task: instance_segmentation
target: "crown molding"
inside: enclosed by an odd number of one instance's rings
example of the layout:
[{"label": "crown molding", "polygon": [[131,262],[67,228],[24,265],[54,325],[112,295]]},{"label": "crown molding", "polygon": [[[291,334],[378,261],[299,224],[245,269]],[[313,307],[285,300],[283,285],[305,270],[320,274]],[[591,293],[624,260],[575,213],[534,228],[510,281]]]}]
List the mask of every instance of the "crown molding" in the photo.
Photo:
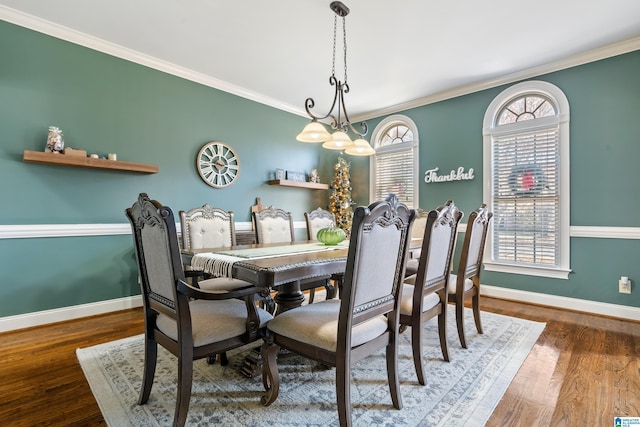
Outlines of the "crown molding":
[{"label": "crown molding", "polygon": [[353,117],[353,122],[372,119],[385,116],[418,107],[458,97],[531,78],[608,58],[635,51],[640,49],[640,36],[581,53],[553,62],[496,78],[455,88],[408,102],[387,107]]},{"label": "crown molding", "polygon": [[[308,117],[302,109],[280,101],[189,69],[121,46],[19,11],[5,6],[0,5],[0,19],[26,28],[135,63],[173,75],[287,112],[299,116]],[[496,78],[456,88],[363,114],[354,115],[352,121],[361,121],[379,117],[461,96],[502,85],[577,66],[640,49],[640,36],[568,57],[557,61]]]}]

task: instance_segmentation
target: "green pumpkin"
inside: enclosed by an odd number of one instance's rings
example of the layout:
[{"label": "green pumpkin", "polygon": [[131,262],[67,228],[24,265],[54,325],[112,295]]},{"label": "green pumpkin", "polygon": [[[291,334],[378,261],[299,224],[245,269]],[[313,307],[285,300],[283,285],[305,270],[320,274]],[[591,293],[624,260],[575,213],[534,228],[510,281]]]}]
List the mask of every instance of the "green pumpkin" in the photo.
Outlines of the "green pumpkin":
[{"label": "green pumpkin", "polygon": [[328,227],[322,229],[318,231],[317,236],[317,240],[326,245],[336,245],[341,242],[345,240],[347,234],[341,228],[337,227]]}]

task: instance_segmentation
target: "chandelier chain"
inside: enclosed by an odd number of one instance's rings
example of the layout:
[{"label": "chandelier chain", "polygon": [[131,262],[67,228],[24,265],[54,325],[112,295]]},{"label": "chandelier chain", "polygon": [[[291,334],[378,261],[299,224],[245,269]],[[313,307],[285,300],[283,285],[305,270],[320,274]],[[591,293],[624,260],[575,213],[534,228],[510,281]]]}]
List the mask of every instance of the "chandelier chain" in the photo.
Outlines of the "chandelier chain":
[{"label": "chandelier chain", "polygon": [[343,23],[343,28],[344,56],[344,83],[347,84],[347,44],[346,25],[346,21],[345,17],[342,17]]},{"label": "chandelier chain", "polygon": [[333,40],[333,44],[332,65],[332,70],[331,75],[335,77],[335,67],[336,47],[337,26],[337,15],[335,15],[334,18],[334,25]]}]

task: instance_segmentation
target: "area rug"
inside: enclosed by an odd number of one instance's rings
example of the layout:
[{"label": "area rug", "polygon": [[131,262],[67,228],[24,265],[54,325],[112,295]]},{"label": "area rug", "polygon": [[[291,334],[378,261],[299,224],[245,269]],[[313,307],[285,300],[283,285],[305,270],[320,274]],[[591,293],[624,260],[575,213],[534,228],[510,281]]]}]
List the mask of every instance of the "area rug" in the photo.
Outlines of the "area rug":
[{"label": "area rug", "polygon": [[[436,318],[426,323],[425,358],[427,385],[422,387],[417,381],[410,348],[410,329],[401,334],[399,365],[403,409],[393,409],[387,384],[384,349],[356,364],[353,369],[351,391],[353,424],[357,426],[385,425],[424,426],[483,426],[491,414],[544,328],[545,324],[486,312],[482,313],[484,335],[476,333],[470,310],[465,309],[468,349],[461,349],[453,316],[449,316],[448,329],[450,363],[443,361],[438,339]],[[194,362],[193,386],[187,422],[188,426],[338,426],[335,387],[335,371],[299,356],[279,359],[281,384],[279,397],[270,407],[260,405],[260,397],[263,392],[261,377],[247,378],[240,373],[244,354],[256,345],[229,351],[229,366],[209,365],[204,359]],[[148,403],[141,406],[136,404],[141,383],[144,353],[143,336],[139,335],[87,348],[77,350],[77,356],[108,426],[167,426],[172,424],[176,394],[176,358],[160,346],[154,383]]]}]

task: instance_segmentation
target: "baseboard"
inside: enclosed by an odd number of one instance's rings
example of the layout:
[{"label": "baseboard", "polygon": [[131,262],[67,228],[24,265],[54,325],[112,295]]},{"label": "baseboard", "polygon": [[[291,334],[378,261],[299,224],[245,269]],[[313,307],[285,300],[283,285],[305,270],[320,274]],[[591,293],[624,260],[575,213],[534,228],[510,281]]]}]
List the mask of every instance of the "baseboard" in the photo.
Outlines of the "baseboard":
[{"label": "baseboard", "polygon": [[110,300],[55,309],[0,318],[0,332],[4,332],[36,326],[63,321],[85,317],[142,306],[142,299],[140,295]]},{"label": "baseboard", "polygon": [[628,306],[558,296],[511,289],[483,284],[481,287],[481,295],[503,299],[547,306],[563,309],[570,307],[571,310],[623,319],[624,320],[640,321],[640,308]]}]

